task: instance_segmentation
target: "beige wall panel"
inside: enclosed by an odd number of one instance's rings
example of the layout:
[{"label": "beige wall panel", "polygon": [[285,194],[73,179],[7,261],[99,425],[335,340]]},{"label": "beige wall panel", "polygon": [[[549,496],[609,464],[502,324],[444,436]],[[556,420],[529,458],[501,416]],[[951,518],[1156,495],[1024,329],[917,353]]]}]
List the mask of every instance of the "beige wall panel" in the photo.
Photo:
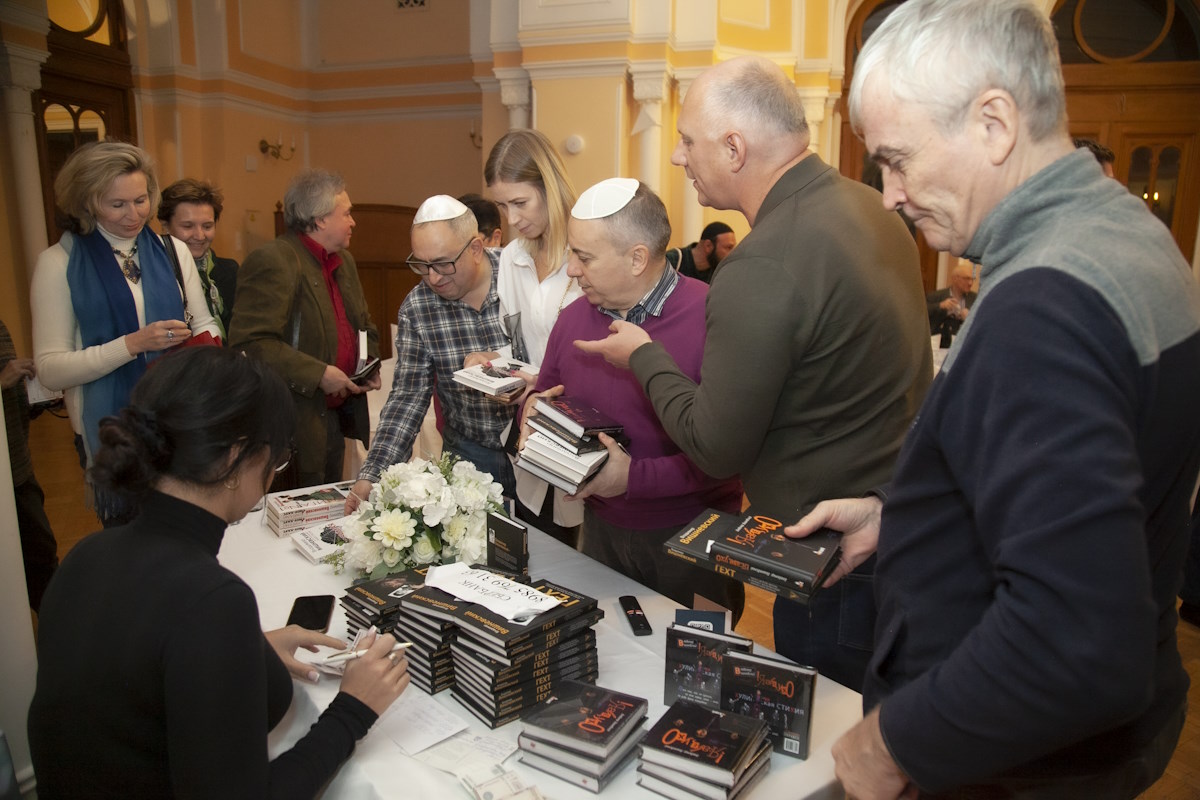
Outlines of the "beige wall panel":
[{"label": "beige wall panel", "polygon": [[233,54],[237,52],[275,64],[295,69],[303,67],[302,26],[296,3],[291,0],[241,0],[241,2],[231,2],[227,13],[237,13],[237,39],[229,42],[230,60],[234,62]]},{"label": "beige wall panel", "polygon": [[[534,82],[535,104],[534,126],[545,134],[558,150],[579,193],[605,178],[628,174],[629,121],[625,103],[626,85],[624,75],[616,76],[545,79]],[[583,138],[584,149],[575,156],[566,152],[564,142],[574,134]]]},{"label": "beige wall panel", "polygon": [[760,52],[786,52],[792,49],[792,15],[791,0],[720,0],[717,34],[721,46],[741,51]]},{"label": "beige wall panel", "polygon": [[320,37],[317,47],[317,64],[328,66],[403,61],[434,56],[466,57],[470,51],[469,0],[439,0],[423,9],[400,9],[395,2],[380,2],[376,0],[317,0],[315,25]]}]

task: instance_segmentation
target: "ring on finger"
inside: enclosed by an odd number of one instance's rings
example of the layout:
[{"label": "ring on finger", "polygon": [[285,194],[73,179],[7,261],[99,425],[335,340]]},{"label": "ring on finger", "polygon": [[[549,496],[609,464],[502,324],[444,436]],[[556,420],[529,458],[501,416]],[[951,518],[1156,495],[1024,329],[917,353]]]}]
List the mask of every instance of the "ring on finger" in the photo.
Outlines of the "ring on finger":
[{"label": "ring on finger", "polygon": [[392,653],[388,655],[389,662],[390,661],[394,666],[397,662],[397,658],[396,654]]},{"label": "ring on finger", "polygon": [[170,329],[168,329],[166,335],[168,340],[173,340],[175,337],[174,331]]}]

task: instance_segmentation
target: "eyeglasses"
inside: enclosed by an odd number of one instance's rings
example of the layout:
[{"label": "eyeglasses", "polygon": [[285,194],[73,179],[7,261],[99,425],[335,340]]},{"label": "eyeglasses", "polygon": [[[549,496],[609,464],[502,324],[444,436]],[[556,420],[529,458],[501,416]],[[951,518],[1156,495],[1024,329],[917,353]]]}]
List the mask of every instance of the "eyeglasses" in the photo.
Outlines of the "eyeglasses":
[{"label": "eyeglasses", "polygon": [[287,448],[282,454],[282,462],[273,468],[275,473],[283,473],[289,466],[292,458],[293,452],[291,448]]},{"label": "eyeglasses", "polygon": [[421,276],[427,276],[431,270],[440,275],[444,276],[454,274],[456,270],[456,263],[475,240],[473,236],[452,260],[426,262],[414,258],[411,252],[405,262],[413,272]]}]

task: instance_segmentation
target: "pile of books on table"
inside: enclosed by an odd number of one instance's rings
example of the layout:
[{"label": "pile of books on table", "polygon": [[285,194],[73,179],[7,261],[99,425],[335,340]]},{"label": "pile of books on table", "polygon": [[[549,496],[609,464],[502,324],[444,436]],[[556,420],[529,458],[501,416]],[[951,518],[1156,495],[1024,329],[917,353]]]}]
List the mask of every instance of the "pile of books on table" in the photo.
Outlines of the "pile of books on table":
[{"label": "pile of books on table", "polygon": [[807,604],[839,562],[841,553],[841,533],[828,529],[822,529],[804,538],[793,539],[783,534],[783,528],[800,518],[799,512],[792,513],[786,521],[751,508],[737,515],[708,509],[663,545],[665,552],[680,559],[774,593],[787,599]]},{"label": "pile of books on table", "polygon": [[473,366],[455,371],[452,377],[455,382],[496,398],[507,401],[517,398],[524,392],[526,385],[525,379],[515,374],[518,370],[534,376],[538,374],[538,368],[529,363],[512,358],[495,358],[486,364]]},{"label": "pile of books on table", "polygon": [[564,681],[551,696],[528,712],[522,719],[523,730],[518,739],[521,762],[593,792],[599,792],[627,765],[633,761],[644,727],[648,703],[646,699],[577,681]]},{"label": "pile of books on table", "polygon": [[348,481],[329,486],[280,492],[268,495],[266,503],[266,519],[268,527],[279,537],[287,536],[301,529],[312,526],[319,522],[342,518],[345,513],[345,503],[354,481]]},{"label": "pile of books on table", "polygon": [[453,686],[454,674],[450,654],[450,643],[453,639],[455,627],[448,623],[434,623],[407,612],[402,603],[403,598],[424,586],[426,568],[402,572],[350,586],[339,602],[346,612],[348,635],[353,637],[361,630],[374,625],[379,632],[392,634],[398,641],[410,641],[412,645],[406,652],[411,683],[432,695]]},{"label": "pile of books on table", "polygon": [[679,700],[672,704],[641,740],[641,756],[638,768],[638,784],[656,793],[672,798],[707,798],[711,800],[728,800],[742,795],[767,772],[772,748],[766,722],[728,711],[713,710],[687,700]]},{"label": "pile of books on table", "polygon": [[526,420],[533,432],[527,439],[516,465],[568,493],[573,493],[603,467],[609,453],[599,438],[599,433],[605,433],[620,441],[624,439],[621,425],[595,409],[576,402],[565,396],[550,398],[539,398],[535,406],[536,414],[531,414]]},{"label": "pile of books on table", "polygon": [[405,613],[428,627],[446,624],[453,630],[449,644],[454,676],[453,694],[460,703],[492,729],[515,720],[527,709],[546,699],[564,680],[594,681],[599,671],[593,626],[604,616],[595,599],[542,579],[531,582],[531,588],[559,599],[561,604],[530,618],[511,621],[478,604],[464,601],[431,586],[424,586],[401,600]]}]

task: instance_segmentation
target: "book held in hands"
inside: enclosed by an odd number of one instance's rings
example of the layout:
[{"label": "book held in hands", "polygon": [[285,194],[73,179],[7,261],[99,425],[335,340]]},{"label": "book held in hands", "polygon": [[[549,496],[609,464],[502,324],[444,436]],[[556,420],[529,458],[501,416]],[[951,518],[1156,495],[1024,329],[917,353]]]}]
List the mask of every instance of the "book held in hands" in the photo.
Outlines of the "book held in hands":
[{"label": "book held in hands", "polygon": [[518,371],[537,376],[539,369],[531,364],[514,358],[496,358],[485,364],[459,369],[453,373],[453,381],[488,395],[505,399],[510,399],[523,393],[527,384],[523,377],[516,374]]}]

